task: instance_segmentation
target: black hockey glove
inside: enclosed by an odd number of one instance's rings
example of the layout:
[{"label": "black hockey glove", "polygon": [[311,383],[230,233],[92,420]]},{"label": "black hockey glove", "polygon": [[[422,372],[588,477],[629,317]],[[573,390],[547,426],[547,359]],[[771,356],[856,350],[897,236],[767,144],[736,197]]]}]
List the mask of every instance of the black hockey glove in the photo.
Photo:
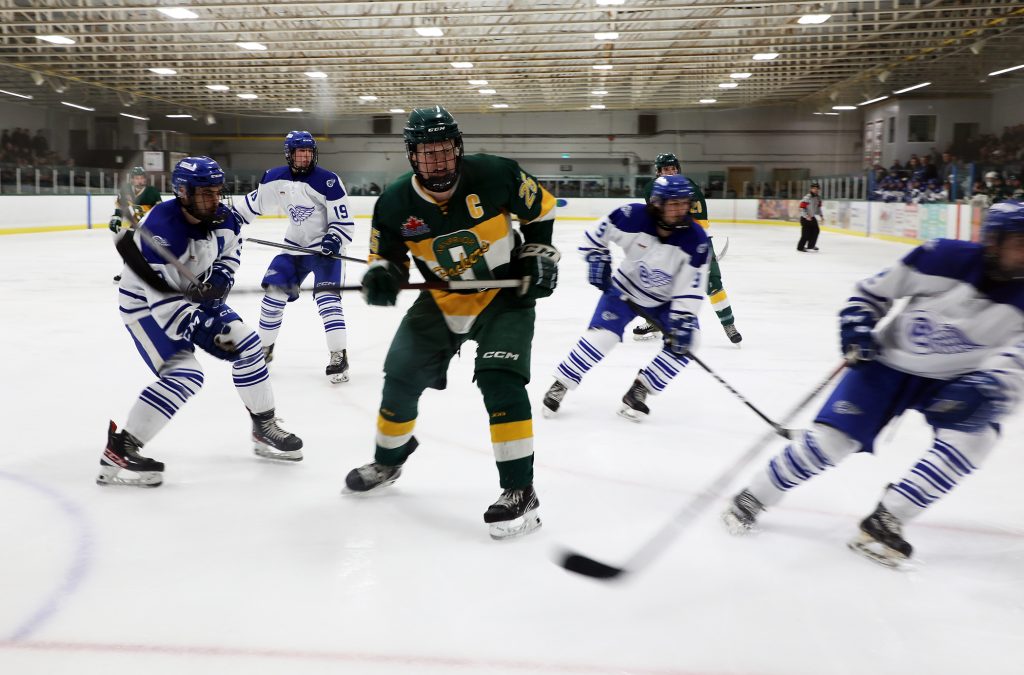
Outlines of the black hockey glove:
[{"label": "black hockey glove", "polygon": [[211,301],[222,300],[228,295],[234,283],[234,277],[222,267],[215,265],[203,283],[198,287],[194,284],[190,285],[184,292],[185,297],[192,302],[201,303],[206,303]]},{"label": "black hockey glove", "polygon": [[114,215],[110,220],[108,224],[110,231],[116,234],[121,230],[122,226],[122,218],[118,215]]},{"label": "black hockey glove", "polygon": [[392,306],[396,304],[398,293],[404,276],[398,266],[386,260],[378,260],[370,265],[362,280],[362,293],[368,305],[385,306]]},{"label": "black hockey glove", "polygon": [[210,314],[201,309],[197,309],[193,314],[184,329],[182,337],[218,359],[232,362],[238,360],[241,355],[237,350],[237,346],[228,336],[231,327],[217,315]]},{"label": "black hockey glove", "polygon": [[553,246],[537,243],[529,243],[520,247],[514,252],[516,256],[514,267],[518,275],[528,280],[528,284],[520,294],[526,298],[535,299],[551,296],[557,285],[558,265],[561,255]]}]

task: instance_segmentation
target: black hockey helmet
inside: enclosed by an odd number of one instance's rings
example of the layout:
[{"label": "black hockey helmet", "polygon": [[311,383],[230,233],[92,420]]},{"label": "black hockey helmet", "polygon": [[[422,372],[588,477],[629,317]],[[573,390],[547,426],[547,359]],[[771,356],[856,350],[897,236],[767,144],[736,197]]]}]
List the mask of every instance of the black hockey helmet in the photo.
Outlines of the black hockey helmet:
[{"label": "black hockey helmet", "polygon": [[[451,188],[458,179],[463,153],[462,134],[455,119],[444,107],[437,105],[432,107],[414,109],[409,116],[403,134],[410,163],[419,182],[431,192],[444,192]],[[455,169],[438,176],[435,168],[430,166],[421,167],[416,157],[417,146],[427,143],[443,143],[447,141],[451,143],[450,148],[455,154]]]},{"label": "black hockey helmet", "polygon": [[679,161],[675,154],[671,153],[660,153],[655,160],[655,165],[656,173],[660,173],[663,168],[667,166],[674,166],[678,172],[681,172],[681,166]]}]

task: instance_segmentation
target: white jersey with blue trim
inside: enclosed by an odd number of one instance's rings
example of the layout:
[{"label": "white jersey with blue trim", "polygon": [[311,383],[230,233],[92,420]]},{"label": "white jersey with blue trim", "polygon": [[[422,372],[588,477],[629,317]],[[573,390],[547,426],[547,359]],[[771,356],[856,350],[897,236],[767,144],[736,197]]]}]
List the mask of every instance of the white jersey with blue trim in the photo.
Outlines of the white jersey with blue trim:
[{"label": "white jersey with blue trim", "polygon": [[881,348],[878,360],[897,370],[930,378],[947,380],[977,370],[995,371],[1005,385],[1019,391],[1024,390],[1024,281],[998,283],[986,278],[984,249],[981,244],[937,238],[913,250],[893,267],[858,283],[849,302],[869,307],[880,316],[887,314],[895,300],[908,297],[910,302],[874,333]]},{"label": "white jersey with blue trim", "polygon": [[657,222],[643,203],[633,203],[617,208],[584,233],[584,246],[578,247],[585,257],[591,251],[607,251],[609,243],[616,243],[626,255],[612,276],[612,284],[635,304],[645,307],[656,307],[670,302],[672,311],[698,314],[704,298],[709,260],[709,240],[704,228],[697,225],[689,214],[690,226],[675,230],[664,240],[657,235]]},{"label": "white jersey with blue trim", "polygon": [[[202,280],[215,268],[233,278],[240,263],[242,243],[238,221],[226,207],[220,206],[224,221],[213,229],[203,224],[191,224],[185,217],[177,199],[155,205],[138,227],[149,231],[156,242],[172,253],[194,276]],[[180,338],[184,325],[198,304],[189,301],[179,292],[165,293],[152,288],[141,279],[126,265],[119,285],[120,311],[123,320],[127,325],[148,311],[171,338]],[[134,240],[147,263],[174,289],[183,290],[188,288],[190,283],[176,268],[169,264],[137,234]]]},{"label": "white jersey with blue trim", "polygon": [[354,219],[343,183],[337,175],[318,166],[303,176],[294,176],[288,166],[272,168],[265,173],[256,189],[240,198],[233,199],[233,206],[242,224],[248,224],[257,217],[278,208],[288,216],[290,222],[283,241],[292,245],[307,248],[319,248],[324,235],[331,231],[342,240],[342,249],[353,240],[355,226]]}]

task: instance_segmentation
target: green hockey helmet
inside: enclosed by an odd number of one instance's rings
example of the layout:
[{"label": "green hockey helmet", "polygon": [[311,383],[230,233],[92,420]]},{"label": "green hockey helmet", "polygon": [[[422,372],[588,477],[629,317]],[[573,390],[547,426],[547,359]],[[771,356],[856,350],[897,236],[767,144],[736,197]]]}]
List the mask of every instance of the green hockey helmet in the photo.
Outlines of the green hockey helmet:
[{"label": "green hockey helmet", "polygon": [[128,175],[130,179],[137,176],[146,176],[146,172],[144,168],[140,166],[135,166],[129,170]]},{"label": "green hockey helmet", "polygon": [[655,165],[656,173],[660,173],[663,168],[669,166],[674,166],[678,172],[681,172],[681,166],[677,157],[672,153],[660,153],[655,160]]},{"label": "green hockey helmet", "polygon": [[[463,153],[462,135],[455,118],[443,107],[438,105],[432,107],[414,109],[410,114],[403,133],[409,159],[416,176],[420,183],[432,192],[444,192],[451,188],[458,179]],[[417,157],[417,147],[422,144],[431,143],[444,143],[451,142],[445,148],[445,152],[454,151],[454,167],[449,167],[447,158],[441,157],[421,165]]]}]

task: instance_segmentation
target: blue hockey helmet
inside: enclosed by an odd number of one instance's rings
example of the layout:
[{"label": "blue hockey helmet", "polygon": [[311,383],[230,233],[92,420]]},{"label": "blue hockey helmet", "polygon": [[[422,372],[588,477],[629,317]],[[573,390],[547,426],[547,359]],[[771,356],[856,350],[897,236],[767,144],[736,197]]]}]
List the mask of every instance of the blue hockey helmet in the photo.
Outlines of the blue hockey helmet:
[{"label": "blue hockey helmet", "polygon": [[692,202],[697,193],[693,185],[686,177],[679,175],[658,176],[654,181],[649,200],[649,208],[653,210],[656,218],[668,229],[679,229],[689,226],[688,212],[674,222],[665,221],[664,208],[665,202],[672,200],[687,200]]},{"label": "blue hockey helmet", "polygon": [[987,271],[992,278],[999,280],[1024,279],[1024,262],[1013,261],[1008,265],[1002,250],[1009,236],[1014,235],[1014,239],[1024,241],[1024,202],[1012,199],[997,203],[990,207],[984,220],[981,232],[982,240],[986,245]]},{"label": "blue hockey helmet", "polygon": [[[284,144],[286,161],[293,174],[300,175],[305,175],[312,171],[316,165],[318,157],[317,142],[310,132],[304,131],[293,130],[286,135]],[[294,165],[293,150],[303,148],[312,150],[312,158],[308,166],[298,168]]]},{"label": "blue hockey helmet", "polygon": [[207,187],[223,187],[225,182],[224,172],[216,161],[206,156],[197,156],[183,158],[174,167],[171,177],[172,189],[184,209],[193,217],[209,224],[217,224],[223,220],[223,214],[220,213],[221,201],[219,197],[214,204],[201,207],[196,203],[195,194],[197,189]]}]

